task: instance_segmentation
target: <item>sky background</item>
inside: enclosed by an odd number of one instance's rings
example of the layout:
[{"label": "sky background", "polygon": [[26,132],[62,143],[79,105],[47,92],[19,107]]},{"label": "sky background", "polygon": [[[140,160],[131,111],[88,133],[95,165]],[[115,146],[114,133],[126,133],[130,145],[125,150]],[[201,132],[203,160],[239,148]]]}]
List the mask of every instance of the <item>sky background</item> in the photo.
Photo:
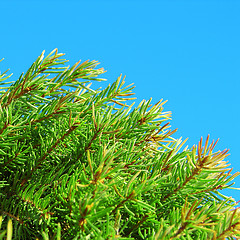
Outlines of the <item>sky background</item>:
[{"label": "sky background", "polygon": [[[210,1],[180,1],[99,1],[40,1],[0,1],[0,58],[6,58],[0,65],[1,73],[9,68],[14,74],[10,80],[16,80],[22,72],[26,72],[28,68],[44,49],[48,53],[55,48],[64,53],[72,66],[78,59],[87,60],[98,60],[107,71],[103,76],[109,80],[101,86],[114,82],[121,73],[126,76],[126,84],[135,83],[136,101],[137,105],[142,99],[148,99],[152,97],[154,104],[162,98],[169,101],[165,104],[165,111],[172,111],[172,118],[171,125],[173,129],[178,128],[175,137],[189,138],[187,145],[197,144],[201,136],[205,139],[209,133],[211,140],[221,138],[215,150],[230,149],[230,155],[227,159],[233,167],[233,172],[240,171],[240,156],[239,152],[240,120],[239,108],[240,100],[240,1]],[[222,192],[240,201],[240,192],[235,190]],[[240,176],[235,181],[235,187],[240,187]]]}]

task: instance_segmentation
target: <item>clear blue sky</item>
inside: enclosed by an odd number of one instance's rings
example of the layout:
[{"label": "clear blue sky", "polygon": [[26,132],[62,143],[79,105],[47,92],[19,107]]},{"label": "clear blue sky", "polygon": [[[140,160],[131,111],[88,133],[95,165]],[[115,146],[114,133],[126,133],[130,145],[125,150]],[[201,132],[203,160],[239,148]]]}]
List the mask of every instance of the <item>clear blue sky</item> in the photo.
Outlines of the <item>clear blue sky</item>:
[{"label": "clear blue sky", "polygon": [[[240,171],[240,125],[239,108],[240,98],[240,1],[225,0],[211,1],[202,0],[196,1],[150,1],[70,1],[1,1],[0,6],[0,58],[5,57],[4,62],[0,64],[1,72],[9,68],[14,74],[12,79],[16,80],[21,72],[25,71],[44,49],[47,53],[56,48],[65,53],[71,64],[79,60],[98,60],[108,72],[104,75],[112,83],[121,73],[126,76],[126,83],[134,82],[136,86],[135,90],[138,104],[142,99],[153,98],[153,104],[162,98],[169,101],[165,106],[165,110],[172,111],[172,128],[179,128],[174,137],[190,138],[187,143],[189,147],[197,143],[202,135],[204,140],[209,133],[211,139],[221,138],[216,148],[221,151],[229,147],[231,155],[227,158],[234,168],[233,172]],[[240,191],[228,191],[227,194],[234,197],[237,201],[240,200]],[[240,176],[236,181],[236,187],[240,187]]]}]

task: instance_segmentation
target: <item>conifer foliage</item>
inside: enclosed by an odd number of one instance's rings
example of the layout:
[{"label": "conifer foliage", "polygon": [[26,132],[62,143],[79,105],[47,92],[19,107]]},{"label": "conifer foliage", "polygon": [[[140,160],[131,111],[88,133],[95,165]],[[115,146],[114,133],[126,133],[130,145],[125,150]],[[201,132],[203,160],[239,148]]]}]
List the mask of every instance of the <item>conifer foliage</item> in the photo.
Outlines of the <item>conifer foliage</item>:
[{"label": "conifer foliage", "polygon": [[16,82],[6,82],[9,76],[4,73],[0,75],[1,86],[0,91],[0,239],[114,239],[164,239],[168,240],[179,239],[220,239],[232,239],[240,237],[240,213],[235,201],[230,197],[223,196],[219,190],[231,187],[231,182],[239,173],[232,174],[228,164],[225,160],[229,151],[214,152],[215,143],[207,137],[206,141],[200,140],[198,145],[181,150],[186,142],[172,137],[175,130],[170,130],[169,121],[171,114],[163,111],[163,100],[151,106],[151,100],[143,101],[136,107],[127,104],[133,99],[133,85],[125,86],[124,79],[120,76],[115,82],[104,89],[91,89],[91,81],[103,81],[98,76],[105,71],[101,68],[97,69],[98,61],[77,62],[73,67],[65,67],[66,60],[62,59],[62,55],[56,49],[44,58],[44,52],[39,56],[26,73],[21,75]]}]

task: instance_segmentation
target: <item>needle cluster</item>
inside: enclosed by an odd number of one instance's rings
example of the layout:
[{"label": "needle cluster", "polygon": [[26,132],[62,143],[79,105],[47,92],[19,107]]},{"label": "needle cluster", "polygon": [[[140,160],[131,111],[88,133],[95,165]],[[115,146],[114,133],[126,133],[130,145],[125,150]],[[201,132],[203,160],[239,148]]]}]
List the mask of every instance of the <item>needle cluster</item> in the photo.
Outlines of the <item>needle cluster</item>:
[{"label": "needle cluster", "polygon": [[208,135],[205,144],[201,138],[197,146],[182,149],[186,141],[173,138],[172,134],[177,130],[171,130],[169,124],[171,113],[163,111],[163,100],[153,105],[150,100],[144,100],[136,107],[127,104],[133,100],[133,85],[125,86],[124,78],[118,77],[116,81],[104,89],[91,89],[92,81],[103,81],[98,76],[105,71],[101,68],[97,68],[98,62],[94,61],[77,62],[73,67],[63,65],[67,62],[56,49],[44,58],[44,52],[39,56],[26,73],[21,75],[17,81],[7,82],[8,77],[6,73],[0,74],[0,227],[0,239],[79,239],[127,239],[158,239],[169,240],[186,239],[217,240],[240,238],[240,212],[232,198],[222,195],[220,191],[231,186],[231,182],[239,173],[231,174],[231,170],[225,159],[228,155],[228,150],[214,152],[215,142],[210,142]]}]

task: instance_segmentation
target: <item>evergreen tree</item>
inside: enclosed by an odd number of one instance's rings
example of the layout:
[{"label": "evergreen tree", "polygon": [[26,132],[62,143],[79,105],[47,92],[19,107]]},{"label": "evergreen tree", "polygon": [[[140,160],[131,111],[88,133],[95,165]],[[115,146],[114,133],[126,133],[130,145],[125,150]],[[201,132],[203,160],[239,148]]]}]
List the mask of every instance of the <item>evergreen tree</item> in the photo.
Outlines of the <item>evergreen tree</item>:
[{"label": "evergreen tree", "polygon": [[170,130],[168,122],[171,114],[163,111],[163,100],[151,106],[151,100],[143,101],[136,107],[126,105],[132,100],[132,85],[126,86],[121,75],[115,82],[104,89],[93,90],[90,82],[104,80],[97,77],[105,71],[101,68],[97,69],[98,61],[77,62],[73,67],[65,67],[66,60],[60,58],[64,55],[55,50],[44,58],[44,52],[39,56],[26,73],[21,75],[16,82],[6,82],[6,73],[1,74],[0,107],[0,239],[156,239],[170,240],[177,239],[220,239],[232,239],[240,237],[240,213],[236,202],[230,197],[223,196],[219,190],[231,187],[231,182],[239,173],[231,174],[231,170],[225,159],[229,150],[214,153],[215,141],[210,143],[209,135],[204,144],[202,137],[197,146],[183,148],[185,141],[171,137],[175,130]]}]

